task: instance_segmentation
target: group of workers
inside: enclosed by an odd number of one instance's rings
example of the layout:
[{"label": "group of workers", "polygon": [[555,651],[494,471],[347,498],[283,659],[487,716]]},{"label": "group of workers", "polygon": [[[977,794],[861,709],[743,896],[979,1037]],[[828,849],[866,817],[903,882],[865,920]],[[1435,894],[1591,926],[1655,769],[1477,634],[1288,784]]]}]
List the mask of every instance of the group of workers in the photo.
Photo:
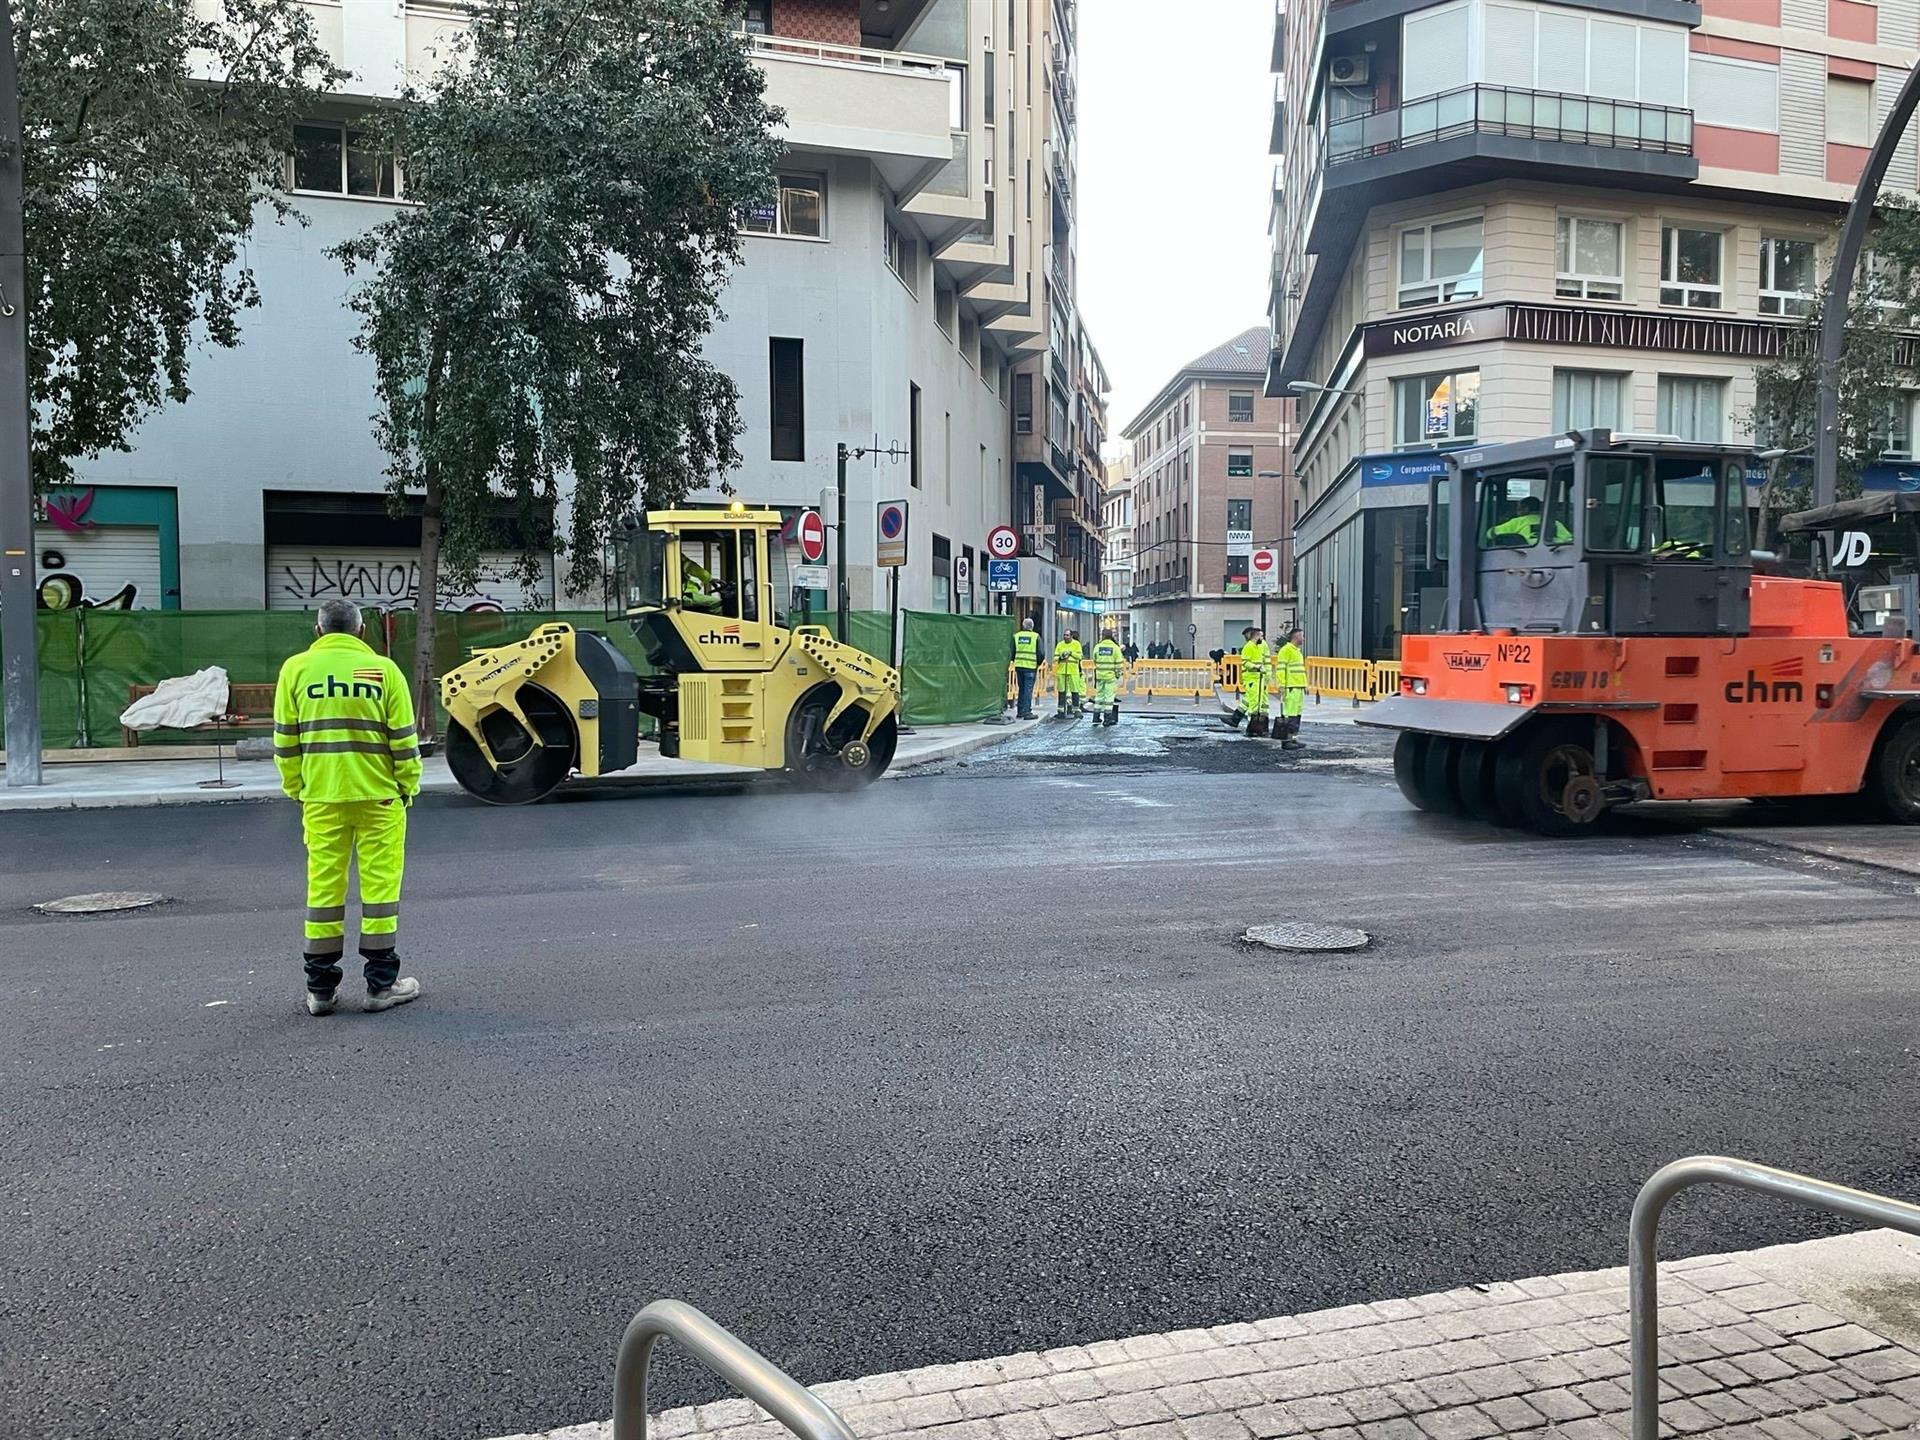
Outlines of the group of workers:
[{"label": "group of workers", "polygon": [[[1241,707],[1225,718],[1229,728],[1237,729],[1244,719],[1249,738],[1277,737],[1285,750],[1306,748],[1298,736],[1309,676],[1301,644],[1305,632],[1297,627],[1288,631],[1284,643],[1270,651],[1260,626],[1247,626],[1243,631],[1244,643],[1240,653]],[[1280,715],[1270,716],[1270,705],[1275,691],[1280,696]]]},{"label": "group of workers", "polygon": [[[1095,725],[1113,726],[1118,722],[1117,688],[1128,662],[1125,650],[1109,628],[1092,647],[1094,678],[1093,711]],[[1056,644],[1052,655],[1057,687],[1056,719],[1073,718],[1088,712],[1084,664],[1086,653],[1077,635],[1066,631]],[[1041,640],[1032,618],[1024,618],[1014,636],[1011,660],[1017,687],[1017,718],[1037,719],[1033,708],[1035,684],[1041,659]]]}]

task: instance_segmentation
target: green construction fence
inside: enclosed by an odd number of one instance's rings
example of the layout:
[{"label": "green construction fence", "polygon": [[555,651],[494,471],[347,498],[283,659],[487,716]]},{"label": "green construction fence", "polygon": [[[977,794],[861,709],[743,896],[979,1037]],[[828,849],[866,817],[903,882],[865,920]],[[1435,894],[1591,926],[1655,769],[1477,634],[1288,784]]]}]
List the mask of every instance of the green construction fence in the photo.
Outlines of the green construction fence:
[{"label": "green construction fence", "polygon": [[[284,658],[305,648],[313,638],[313,615],[289,611],[130,611],[78,609],[37,615],[43,744],[51,750],[120,744],[119,716],[129,703],[129,689],[219,664],[235,684],[272,683]],[[984,720],[1002,711],[1012,627],[1007,617],[905,612],[902,623],[904,715],[911,725]],[[596,612],[449,612],[440,614],[435,635],[435,672],[446,673],[475,649],[513,643],[553,620],[604,634],[643,673],[649,668],[629,628]],[[417,620],[410,611],[370,617],[368,641],[411,675]],[[883,659],[888,655],[886,613],[860,611],[849,614],[850,643]],[[836,616],[810,617],[837,634]],[[195,739],[233,738],[228,732],[195,732]]]}]

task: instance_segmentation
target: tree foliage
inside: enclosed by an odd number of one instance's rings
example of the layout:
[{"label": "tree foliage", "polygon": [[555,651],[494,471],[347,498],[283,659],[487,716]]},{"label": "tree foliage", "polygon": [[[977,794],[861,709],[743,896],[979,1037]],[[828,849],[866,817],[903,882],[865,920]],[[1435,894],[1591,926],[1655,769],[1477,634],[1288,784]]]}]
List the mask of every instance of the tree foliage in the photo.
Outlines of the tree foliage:
[{"label": "tree foliage", "polygon": [[[486,549],[500,544],[503,509],[531,536],[564,513],[571,585],[584,590],[598,579],[600,552],[617,518],[638,504],[667,506],[739,464],[737,387],[699,354],[739,248],[738,212],[772,196],[778,114],[763,102],[763,77],[744,53],[718,0],[499,0],[472,12],[471,27],[436,75],[408,93],[386,130],[403,163],[407,207],[337,251],[349,266],[374,269],[351,301],[363,322],[358,342],[377,366],[377,434],[389,457],[392,495],[425,491],[421,606],[425,645],[436,579],[470,582]],[[521,557],[529,579],[540,556]]]},{"label": "tree foliage", "polygon": [[[1920,211],[1909,198],[1889,192],[1876,205],[1876,223],[1868,242],[1870,258],[1860,266],[1849,296],[1845,344],[1839,371],[1838,499],[1859,494],[1863,472],[1885,452],[1897,409],[1909,403],[1914,374],[1902,336],[1920,323]],[[1758,446],[1792,452],[1772,466],[1762,498],[1763,518],[1811,505],[1812,449],[1817,431],[1819,331],[1833,292],[1830,275],[1800,325],[1789,336],[1783,357],[1756,368],[1756,397],[1750,423]]]},{"label": "tree foliage", "polygon": [[126,448],[138,420],[164,401],[188,399],[189,351],[195,342],[236,345],[241,313],[259,299],[239,246],[262,203],[283,220],[292,213],[278,189],[291,128],[338,75],[298,0],[227,0],[198,10],[192,0],[12,0],[21,101],[34,475],[43,488],[68,481],[74,459]]}]

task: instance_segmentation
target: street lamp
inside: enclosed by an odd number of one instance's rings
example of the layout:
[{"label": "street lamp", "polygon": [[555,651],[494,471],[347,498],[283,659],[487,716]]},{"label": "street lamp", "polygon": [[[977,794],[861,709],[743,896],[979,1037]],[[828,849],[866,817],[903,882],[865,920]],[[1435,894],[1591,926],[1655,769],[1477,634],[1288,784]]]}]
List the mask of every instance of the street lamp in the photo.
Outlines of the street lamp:
[{"label": "street lamp", "polygon": [[0,676],[4,676],[8,787],[42,784],[41,734],[36,647],[36,611],[26,331],[29,309],[24,272],[22,143],[14,33],[9,7],[0,6],[0,316],[8,321],[0,330]]}]

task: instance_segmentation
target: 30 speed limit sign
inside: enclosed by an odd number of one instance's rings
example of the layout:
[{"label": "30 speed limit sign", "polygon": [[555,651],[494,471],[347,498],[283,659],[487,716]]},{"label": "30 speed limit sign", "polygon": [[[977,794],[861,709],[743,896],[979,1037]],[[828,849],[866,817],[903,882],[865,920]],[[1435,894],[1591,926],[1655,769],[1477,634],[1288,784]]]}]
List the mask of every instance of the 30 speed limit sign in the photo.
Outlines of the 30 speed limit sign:
[{"label": "30 speed limit sign", "polygon": [[1003,525],[992,528],[987,537],[987,548],[992,557],[1002,559],[1011,559],[1018,556],[1020,545],[1019,536],[1013,528]]}]

